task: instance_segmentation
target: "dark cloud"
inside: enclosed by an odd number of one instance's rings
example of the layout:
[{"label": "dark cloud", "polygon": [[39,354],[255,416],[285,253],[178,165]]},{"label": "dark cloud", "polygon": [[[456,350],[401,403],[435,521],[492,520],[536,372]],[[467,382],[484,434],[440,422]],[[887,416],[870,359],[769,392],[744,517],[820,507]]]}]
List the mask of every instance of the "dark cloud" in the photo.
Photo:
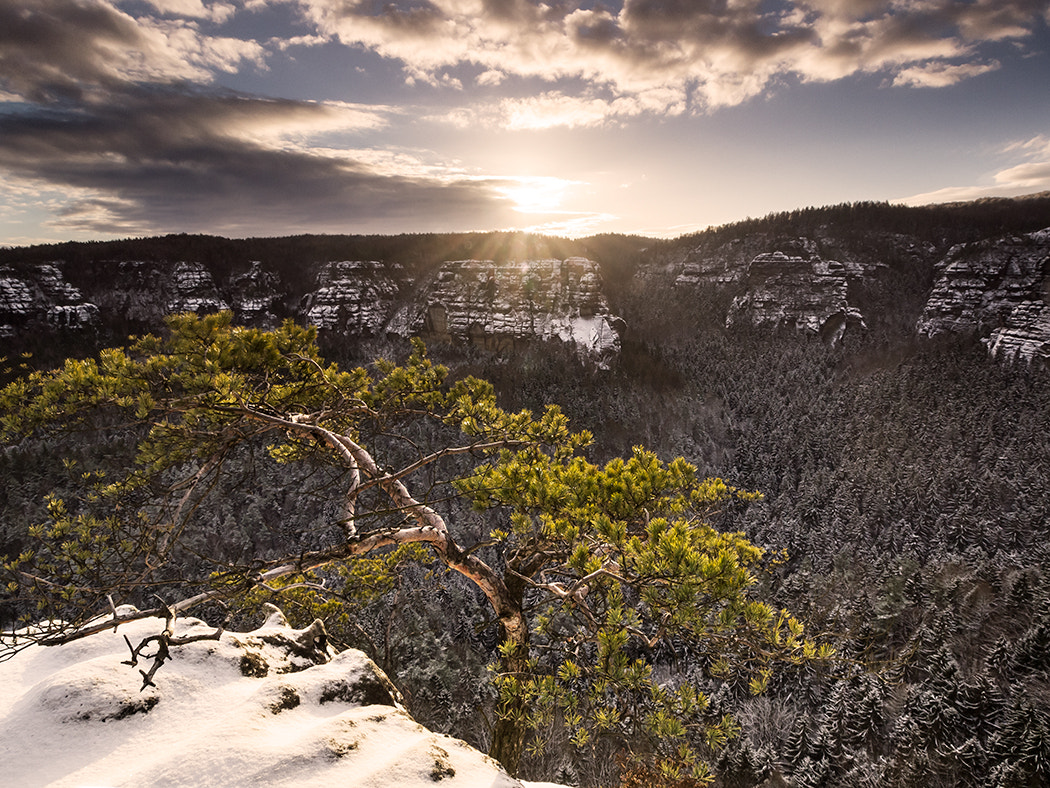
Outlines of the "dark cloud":
[{"label": "dark cloud", "polygon": [[141,50],[147,44],[140,28],[131,18],[108,5],[75,3],[67,0],[24,0],[0,4],[0,86],[31,101],[43,101],[59,98],[80,98],[86,85],[114,85],[123,81],[111,61],[120,51]]},{"label": "dark cloud", "polygon": [[[273,233],[274,228],[340,231],[376,226],[455,227],[498,226],[509,221],[506,201],[481,182],[409,175],[365,163],[335,151],[314,152],[289,140],[325,131],[381,126],[383,110],[273,99],[222,91],[209,84],[215,71],[253,51],[252,42],[207,38],[193,24],[129,16],[101,0],[28,0],[0,5],[0,87],[19,101],[0,105],[0,168],[8,174],[76,195],[57,213],[59,225],[97,232],[204,231],[243,234]],[[405,25],[422,24],[435,9],[427,2],[384,3],[381,12]]]},{"label": "dark cloud", "polygon": [[204,36],[194,21],[131,17],[106,0],[23,0],[0,3],[0,89],[31,102],[63,100],[92,100],[96,92],[117,89],[128,83],[176,83],[182,81],[209,82],[216,71],[233,70],[245,62],[262,63],[262,47],[255,41]]},{"label": "dark cloud", "polygon": [[247,234],[272,233],[273,228],[342,231],[390,222],[425,227],[499,226],[505,204],[484,184],[464,180],[450,182],[386,173],[348,158],[271,147],[251,141],[249,131],[255,124],[324,121],[329,111],[322,106],[233,95],[143,91],[118,97],[93,111],[24,113],[0,118],[0,166],[15,174],[101,194],[70,206],[66,218],[96,216],[97,231],[105,231],[107,223],[126,227]]}]

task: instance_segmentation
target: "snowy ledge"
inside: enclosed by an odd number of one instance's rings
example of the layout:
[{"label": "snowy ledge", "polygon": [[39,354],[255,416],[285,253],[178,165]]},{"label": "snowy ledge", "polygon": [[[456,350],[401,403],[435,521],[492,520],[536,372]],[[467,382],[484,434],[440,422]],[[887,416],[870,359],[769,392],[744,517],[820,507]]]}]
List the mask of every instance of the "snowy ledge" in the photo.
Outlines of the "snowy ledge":
[{"label": "snowy ledge", "polygon": [[[440,785],[449,788],[542,788],[551,784],[523,783],[510,777],[496,762],[461,741],[426,730],[409,716],[389,679],[366,655],[353,649],[336,654],[326,647],[315,648],[307,630],[292,630],[272,615],[260,629],[247,633],[231,633],[173,648],[172,657],[153,677],[154,686],[143,686],[140,672],[127,664],[128,646],[163,630],[165,621],[155,618],[123,623],[118,632],[108,631],[58,647],[31,646],[0,665],[0,762],[6,785],[64,788],[279,786],[394,788]],[[178,619],[175,636],[190,637],[214,631],[197,618]]]}]

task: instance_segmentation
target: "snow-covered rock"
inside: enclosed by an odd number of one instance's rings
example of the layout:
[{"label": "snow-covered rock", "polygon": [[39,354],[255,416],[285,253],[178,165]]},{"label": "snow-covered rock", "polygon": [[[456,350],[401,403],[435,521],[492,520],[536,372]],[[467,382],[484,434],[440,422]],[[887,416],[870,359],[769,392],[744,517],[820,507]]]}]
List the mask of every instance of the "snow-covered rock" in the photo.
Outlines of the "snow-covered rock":
[{"label": "snow-covered rock", "polygon": [[378,333],[390,314],[399,291],[399,284],[384,264],[376,261],[340,261],[327,263],[321,267],[317,280],[317,289],[304,297],[302,315],[305,322],[322,329],[361,336]]},{"label": "snow-covered rock", "polygon": [[444,263],[433,278],[419,287],[415,298],[405,304],[388,324],[388,330],[404,335],[419,334],[427,339],[442,342],[465,341],[493,350],[512,348],[516,342],[539,340],[558,340],[574,346],[589,357],[605,358],[619,351],[622,321],[611,314],[596,263],[583,257],[499,262],[488,260],[463,260]]},{"label": "snow-covered rock", "polygon": [[[122,624],[117,632],[109,631],[56,647],[30,646],[0,665],[0,783],[12,786],[165,788],[236,786],[282,786],[400,788],[443,786],[470,788],[521,788],[523,784],[507,775],[493,760],[460,741],[428,731],[407,715],[390,680],[362,653],[351,649],[337,654],[327,646],[322,629],[292,630],[274,615],[258,630],[172,647],[171,656],[145,686],[139,670],[123,662],[131,656],[124,637],[134,644],[163,630],[163,620],[152,618]],[[177,620],[175,637],[208,634],[212,629],[195,618]]]},{"label": "snow-covered rock", "polygon": [[163,326],[163,318],[170,313],[193,312],[200,314],[228,309],[229,305],[219,292],[212,275],[202,263],[181,261],[173,264],[138,261],[124,261],[115,266],[115,285],[97,290],[95,297],[100,310],[110,318],[151,329]]},{"label": "snow-covered rock", "polygon": [[917,327],[918,333],[928,336],[956,333],[977,332],[994,356],[1007,360],[1022,360],[1050,366],[1050,228],[1039,232],[953,247],[936,268],[937,277],[925,309]]},{"label": "snow-covered rock", "polygon": [[726,321],[727,328],[744,323],[775,328],[785,327],[819,335],[831,343],[838,342],[846,331],[866,328],[863,314],[849,301],[849,277],[859,272],[841,262],[825,260],[817,256],[791,255],[778,251],[756,256],[749,265],[745,279],[746,291],[733,300]]},{"label": "snow-covered rock", "polygon": [[259,261],[251,261],[248,271],[230,276],[228,288],[231,294],[231,306],[238,323],[265,328],[274,328],[279,322],[278,314],[284,296],[279,277],[276,273],[266,270]]},{"label": "snow-covered rock", "polygon": [[39,264],[16,269],[9,266],[0,266],[0,337],[12,337],[22,333],[43,330],[90,328],[98,324],[99,311],[96,305],[86,300],[80,290],[67,281],[58,267],[52,264]]}]

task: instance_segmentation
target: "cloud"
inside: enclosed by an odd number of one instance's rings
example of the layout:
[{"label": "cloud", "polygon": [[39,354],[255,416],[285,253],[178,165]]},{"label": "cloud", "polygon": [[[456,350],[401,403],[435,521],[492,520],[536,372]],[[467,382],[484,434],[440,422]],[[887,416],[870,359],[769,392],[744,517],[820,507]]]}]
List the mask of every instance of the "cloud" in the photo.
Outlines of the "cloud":
[{"label": "cloud", "polygon": [[1024,160],[995,174],[996,182],[1008,188],[1019,188],[1028,191],[1050,190],[1050,137],[1040,135],[1027,141],[1011,146],[1007,151],[1019,153]]},{"label": "cloud", "polygon": [[356,156],[352,151],[312,147],[317,141],[382,129],[400,112],[390,107],[273,99],[222,90],[214,85],[216,74],[263,63],[264,49],[257,42],[203,33],[195,18],[225,19],[225,11],[190,0],[157,0],[152,6],[175,18],[133,17],[104,0],[27,0],[19,5],[0,5],[0,92],[9,100],[0,115],[0,167],[7,182],[31,183],[43,193],[66,192],[67,198],[46,203],[52,225],[67,231],[120,234],[172,231],[218,232],[238,235],[272,233],[275,227],[327,232],[367,228],[390,230],[408,224],[420,229],[505,225],[513,215],[511,202],[488,185],[448,168],[407,165],[412,156],[402,153],[394,167],[391,158]]},{"label": "cloud", "polygon": [[940,88],[952,85],[975,76],[997,70],[1000,66],[999,61],[992,61],[988,63],[978,63],[955,65],[942,62],[936,62],[905,68],[898,73],[893,82],[895,86]]},{"label": "cloud", "polygon": [[409,223],[420,229],[458,227],[486,220],[493,225],[508,224],[511,206],[488,185],[452,174],[399,172],[384,169],[381,162],[365,162],[336,150],[312,151],[288,141],[282,131],[328,129],[350,122],[374,122],[374,118],[358,108],[262,99],[237,95],[139,92],[77,116],[40,113],[0,117],[0,167],[17,176],[80,190],[82,194],[63,209],[56,220],[60,226],[111,233],[184,230],[242,235],[271,233],[274,227],[336,231],[364,227],[392,227]]},{"label": "cloud", "polygon": [[1002,152],[1010,158],[1010,164],[990,175],[988,183],[968,186],[950,187],[902,198],[899,202],[911,205],[919,205],[943,202],[973,200],[986,197],[1010,197],[1050,190],[1050,137],[1041,135],[1009,146]]},{"label": "cloud", "polygon": [[193,21],[133,17],[104,0],[23,0],[18,3],[0,4],[0,90],[32,102],[85,99],[94,93],[137,82],[209,81],[215,69],[231,71],[246,63],[262,64],[263,50],[257,42],[204,35]]},{"label": "cloud", "polygon": [[586,128],[623,125],[631,119],[650,114],[658,114],[665,117],[681,115],[687,112],[688,96],[683,91],[672,88],[655,88],[626,96],[575,95],[553,90],[530,96],[499,99],[467,106],[428,116],[427,120],[449,124],[461,128],[499,128],[515,131],[532,131],[556,128]]},{"label": "cloud", "polygon": [[160,13],[175,16],[204,19],[215,22],[223,22],[233,17],[236,12],[236,7],[229,3],[213,2],[206,5],[202,0],[147,0],[148,3]]},{"label": "cloud", "polygon": [[[1043,0],[975,0],[965,3],[931,0],[801,0],[771,3],[760,0],[623,0],[617,5],[597,4],[585,9],[575,2],[536,3],[529,0],[393,0],[379,4],[368,0],[293,0],[322,33],[401,62],[410,79],[439,85],[449,69],[467,65],[480,69],[479,85],[492,84],[497,78],[542,79],[553,85],[582,79],[583,97],[605,89],[620,99],[663,88],[670,95],[687,94],[692,113],[740,103],[771,89],[785,75],[808,81],[828,81],[865,73],[886,73],[889,84],[904,87],[946,85],[990,70],[991,59],[980,55],[982,45],[1009,39],[1024,41],[1046,13]],[[581,122],[577,112],[563,113],[569,126]],[[542,93],[521,102],[549,103]],[[508,124],[521,123],[521,114],[508,113]],[[615,115],[612,100],[606,106]]]}]

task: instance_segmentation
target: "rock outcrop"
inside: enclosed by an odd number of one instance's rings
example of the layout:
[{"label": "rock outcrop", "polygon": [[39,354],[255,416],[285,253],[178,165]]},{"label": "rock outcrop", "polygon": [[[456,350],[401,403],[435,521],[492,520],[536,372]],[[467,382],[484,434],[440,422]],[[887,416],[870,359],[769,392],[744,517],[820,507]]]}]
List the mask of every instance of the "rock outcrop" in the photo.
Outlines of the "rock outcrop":
[{"label": "rock outcrop", "polygon": [[388,323],[388,329],[403,335],[418,334],[435,342],[467,341],[491,350],[509,349],[516,343],[535,340],[561,340],[599,358],[607,358],[619,349],[622,322],[611,314],[597,264],[587,258],[574,257],[563,260],[552,259],[532,260],[499,264],[488,259],[447,262]]},{"label": "rock outcrop", "polygon": [[222,297],[210,272],[199,262],[179,262],[172,264],[138,261],[124,261],[116,265],[111,285],[99,287],[94,297],[103,317],[109,316],[129,325],[150,329],[161,326],[166,315],[178,312],[194,312],[199,314],[230,309],[230,304]]},{"label": "rock outcrop", "polygon": [[232,275],[229,280],[230,304],[236,320],[241,324],[263,328],[271,328],[277,325],[284,310],[282,304],[286,296],[278,275],[265,269],[259,261],[253,261],[246,272]]},{"label": "rock outcrop", "polygon": [[[360,651],[333,652],[326,644],[321,625],[293,631],[276,615],[259,629],[171,647],[171,656],[143,688],[140,672],[128,664],[128,641],[135,644],[165,628],[161,619],[141,619],[60,647],[31,646],[0,663],[0,755],[6,785],[67,787],[97,785],[125,787],[179,785],[207,788],[239,785],[400,788],[421,788],[439,783],[451,787],[523,788],[491,759],[461,741],[425,729],[408,716],[391,681]],[[210,634],[212,629],[195,618],[178,619],[174,635],[181,638]]]},{"label": "rock outcrop", "polygon": [[42,330],[72,330],[96,327],[99,321],[99,308],[84,298],[80,291],[66,280],[57,266],[49,264],[16,268],[8,266],[0,267],[0,339]]},{"label": "rock outcrop", "polygon": [[978,333],[993,355],[1004,360],[1018,360],[1050,366],[1050,229],[1034,233],[953,247],[936,268],[937,278],[917,328],[919,334],[931,337],[945,334]]},{"label": "rock outcrop", "polygon": [[863,267],[824,260],[816,256],[789,255],[779,251],[756,256],[748,266],[743,282],[744,292],[733,300],[726,320],[727,328],[743,323],[775,329],[785,328],[817,334],[830,343],[838,342],[846,331],[862,330],[866,327],[863,314],[849,301],[849,278],[864,275]]},{"label": "rock outcrop", "polygon": [[303,297],[300,314],[304,322],[324,330],[335,331],[355,336],[370,336],[381,332],[395,306],[401,287],[397,274],[399,269],[389,269],[380,262],[370,261],[343,261],[321,264],[317,277],[317,289]]}]

